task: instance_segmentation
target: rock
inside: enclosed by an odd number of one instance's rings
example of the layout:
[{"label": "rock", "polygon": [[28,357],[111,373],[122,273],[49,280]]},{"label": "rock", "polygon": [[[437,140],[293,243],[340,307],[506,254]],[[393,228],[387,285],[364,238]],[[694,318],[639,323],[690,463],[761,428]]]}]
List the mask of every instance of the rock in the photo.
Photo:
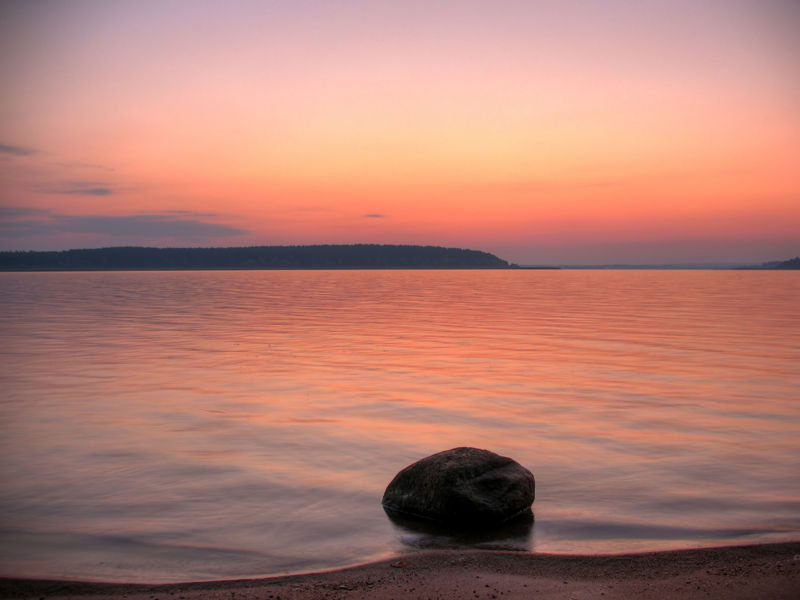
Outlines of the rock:
[{"label": "rock", "polygon": [[531,539],[534,523],[534,516],[531,510],[525,510],[518,515],[501,523],[488,526],[454,526],[383,507],[397,535],[398,542],[413,548],[448,548],[470,546],[477,546],[488,549],[531,551]]},{"label": "rock", "polygon": [[461,528],[478,528],[497,525],[529,510],[535,498],[535,481],[531,472],[512,459],[500,456],[489,451],[466,447],[461,447],[438,453],[423,459],[407,467],[398,473],[386,489],[382,502],[384,508]]}]

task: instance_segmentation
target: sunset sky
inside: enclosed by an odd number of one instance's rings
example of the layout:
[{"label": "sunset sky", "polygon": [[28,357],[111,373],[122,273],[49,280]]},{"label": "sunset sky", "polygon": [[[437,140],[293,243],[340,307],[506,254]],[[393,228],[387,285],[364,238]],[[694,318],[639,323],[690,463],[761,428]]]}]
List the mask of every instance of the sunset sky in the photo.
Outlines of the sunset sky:
[{"label": "sunset sky", "polygon": [[800,254],[800,3],[793,0],[377,1],[12,0],[0,3],[0,250],[44,250],[117,246],[233,246],[334,243],[428,244],[485,250],[520,264],[751,262],[787,259]]}]

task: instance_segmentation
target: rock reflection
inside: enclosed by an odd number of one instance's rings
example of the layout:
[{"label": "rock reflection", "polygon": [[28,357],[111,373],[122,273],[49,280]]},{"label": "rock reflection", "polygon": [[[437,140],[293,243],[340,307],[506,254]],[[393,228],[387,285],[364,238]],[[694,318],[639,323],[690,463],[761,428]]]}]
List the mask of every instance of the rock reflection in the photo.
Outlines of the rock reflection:
[{"label": "rock reflection", "polygon": [[472,547],[491,549],[531,551],[534,516],[531,510],[525,511],[519,515],[499,525],[490,528],[472,529],[460,529],[397,511],[384,506],[384,510],[403,544],[416,548],[439,548]]}]

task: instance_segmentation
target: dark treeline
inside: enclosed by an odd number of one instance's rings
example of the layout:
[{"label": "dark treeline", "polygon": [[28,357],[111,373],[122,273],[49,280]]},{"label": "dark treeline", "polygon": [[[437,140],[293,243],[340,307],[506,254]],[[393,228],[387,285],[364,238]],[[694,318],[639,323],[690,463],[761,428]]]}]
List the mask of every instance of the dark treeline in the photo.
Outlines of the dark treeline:
[{"label": "dark treeline", "polygon": [[800,257],[796,257],[786,261],[773,261],[761,264],[760,266],[740,267],[739,270],[772,270],[776,269],[783,270],[800,270]]},{"label": "dark treeline", "polygon": [[353,245],[267,246],[216,248],[166,248],[120,247],[58,251],[0,251],[0,271],[61,270],[176,270],[207,269],[469,269],[499,269],[516,267],[491,254],[474,250],[428,246],[359,244]]},{"label": "dark treeline", "polygon": [[780,269],[800,269],[800,257],[795,257],[795,258],[785,261],[777,265],[775,268]]}]

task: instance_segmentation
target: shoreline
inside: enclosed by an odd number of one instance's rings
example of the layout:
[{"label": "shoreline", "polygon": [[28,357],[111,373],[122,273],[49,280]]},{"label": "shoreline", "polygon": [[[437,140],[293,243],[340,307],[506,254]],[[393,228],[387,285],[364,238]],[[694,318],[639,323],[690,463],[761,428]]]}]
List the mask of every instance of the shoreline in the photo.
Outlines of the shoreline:
[{"label": "shoreline", "polygon": [[160,599],[209,600],[213,598],[243,600],[376,599],[414,598],[447,600],[461,598],[495,599],[536,598],[562,598],[570,600],[603,599],[695,599],[704,598],[793,600],[800,597],[800,541],[607,555],[578,555],[544,554],[483,550],[425,550],[371,563],[329,571],[252,579],[170,584],[120,584],[5,578],[0,578],[0,598],[52,600],[83,597],[152,600]]}]

